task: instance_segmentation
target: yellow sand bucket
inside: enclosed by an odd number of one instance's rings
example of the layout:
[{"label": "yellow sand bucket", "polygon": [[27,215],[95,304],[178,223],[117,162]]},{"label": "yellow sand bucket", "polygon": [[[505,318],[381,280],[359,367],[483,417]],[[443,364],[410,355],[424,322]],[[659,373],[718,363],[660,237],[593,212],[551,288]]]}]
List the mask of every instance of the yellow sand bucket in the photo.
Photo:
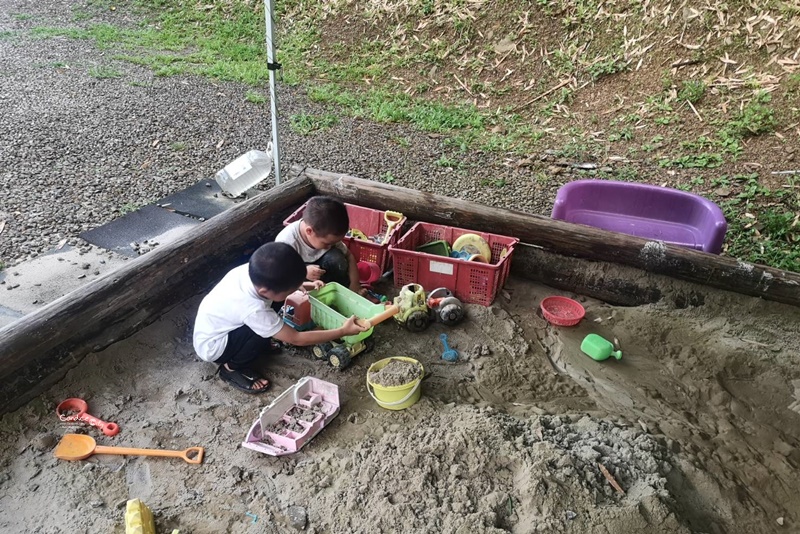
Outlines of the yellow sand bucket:
[{"label": "yellow sand bucket", "polygon": [[[371,397],[377,402],[380,407],[390,410],[401,410],[411,406],[419,400],[421,393],[421,383],[424,376],[424,368],[420,362],[412,358],[398,356],[383,359],[372,364],[369,368],[367,374],[367,389]],[[400,360],[416,364],[420,369],[420,376],[416,379],[406,384],[395,386],[385,386],[373,383],[369,379],[370,373],[379,371],[393,360]]]}]

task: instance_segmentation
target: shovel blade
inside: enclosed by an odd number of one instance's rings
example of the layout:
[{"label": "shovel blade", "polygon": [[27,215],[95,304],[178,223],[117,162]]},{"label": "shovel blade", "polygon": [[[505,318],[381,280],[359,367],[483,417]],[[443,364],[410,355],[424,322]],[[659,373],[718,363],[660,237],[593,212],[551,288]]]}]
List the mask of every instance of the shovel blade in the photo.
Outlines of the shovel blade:
[{"label": "shovel blade", "polygon": [[96,442],[91,436],[76,434],[65,434],[56,447],[54,454],[57,458],[70,461],[82,460],[87,458],[93,454],[96,446]]}]

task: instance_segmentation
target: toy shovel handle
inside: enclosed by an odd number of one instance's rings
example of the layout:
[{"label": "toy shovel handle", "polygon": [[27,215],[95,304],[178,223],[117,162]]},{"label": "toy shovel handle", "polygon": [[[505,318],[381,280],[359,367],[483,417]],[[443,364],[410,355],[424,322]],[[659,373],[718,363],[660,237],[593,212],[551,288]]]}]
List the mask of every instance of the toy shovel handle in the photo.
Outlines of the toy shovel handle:
[{"label": "toy shovel handle", "polygon": [[385,245],[389,240],[391,236],[391,232],[396,225],[401,222],[404,216],[402,213],[388,210],[384,212],[384,219],[387,225],[386,231],[382,241],[379,245]]},{"label": "toy shovel handle", "polygon": [[178,457],[191,464],[201,464],[204,454],[204,447],[191,447],[184,450],[173,450],[153,449],[103,446],[96,446],[94,452],[96,454],[130,455],[164,457]]},{"label": "toy shovel handle", "polygon": [[388,305],[384,311],[376,315],[369,319],[359,319],[360,323],[366,326],[371,327],[376,325],[395,315],[400,311],[398,306],[394,305]]},{"label": "toy shovel handle", "polygon": [[89,414],[84,412],[78,417],[81,421],[98,428],[107,436],[111,437],[119,433],[119,427],[116,423],[104,421]]}]

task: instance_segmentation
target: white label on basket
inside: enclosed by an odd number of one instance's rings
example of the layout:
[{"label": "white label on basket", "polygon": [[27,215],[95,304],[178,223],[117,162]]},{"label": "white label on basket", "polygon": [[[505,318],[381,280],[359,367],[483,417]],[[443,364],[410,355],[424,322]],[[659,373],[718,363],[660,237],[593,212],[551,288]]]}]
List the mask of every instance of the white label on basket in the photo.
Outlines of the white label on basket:
[{"label": "white label on basket", "polygon": [[447,275],[453,275],[454,271],[454,266],[451,264],[442,262],[434,261],[430,261],[429,271]]}]

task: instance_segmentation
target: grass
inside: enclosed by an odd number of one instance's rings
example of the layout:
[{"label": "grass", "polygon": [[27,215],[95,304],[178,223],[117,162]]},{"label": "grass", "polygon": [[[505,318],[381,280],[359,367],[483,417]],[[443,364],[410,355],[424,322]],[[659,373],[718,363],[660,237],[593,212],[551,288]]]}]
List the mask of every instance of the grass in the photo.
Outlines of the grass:
[{"label": "grass", "polygon": [[123,75],[121,72],[111,67],[105,66],[97,66],[91,67],[88,71],[89,75],[95,78],[100,79],[110,79],[122,77]]},{"label": "grass", "polygon": [[292,130],[303,135],[307,135],[313,132],[330,128],[338,123],[338,117],[332,114],[315,115],[309,114],[295,114],[290,116],[290,123]]},{"label": "grass", "polygon": [[252,103],[257,104],[263,104],[267,102],[267,98],[260,92],[253,90],[248,90],[245,96],[245,100]]},{"label": "grass", "polygon": [[706,90],[706,84],[701,80],[688,80],[682,82],[680,90],[677,95],[679,100],[687,101],[693,104],[697,103],[704,97]]},{"label": "grass", "polygon": [[788,187],[772,190],[760,184],[756,174],[734,176],[729,182],[740,185],[741,191],[735,198],[722,202],[721,206],[728,222],[727,254],[750,262],[764,264],[796,272],[800,271],[800,191],[800,181],[793,179],[788,180]]}]

